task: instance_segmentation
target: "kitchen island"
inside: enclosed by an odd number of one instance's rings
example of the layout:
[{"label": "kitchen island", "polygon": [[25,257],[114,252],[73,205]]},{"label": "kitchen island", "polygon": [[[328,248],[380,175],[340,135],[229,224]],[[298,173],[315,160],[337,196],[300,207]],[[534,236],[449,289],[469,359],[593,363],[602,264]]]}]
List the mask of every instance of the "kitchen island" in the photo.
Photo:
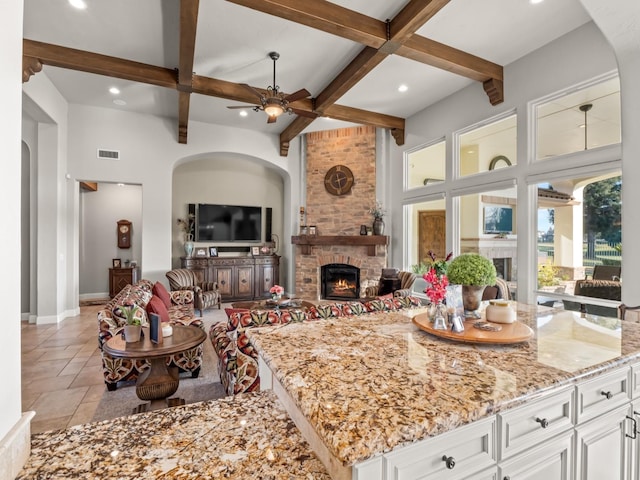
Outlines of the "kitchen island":
[{"label": "kitchen island", "polygon": [[[551,480],[547,465],[562,478],[624,478],[615,476],[598,477],[599,465],[631,471],[631,462],[636,456],[637,444],[630,441],[636,421],[632,404],[636,391],[640,345],[640,325],[599,317],[581,317],[579,313],[546,309],[518,304],[518,320],[529,325],[535,333],[529,341],[512,345],[477,345],[441,339],[420,330],[411,321],[420,310],[339,318],[246,331],[260,355],[261,388],[272,388],[334,479],[449,478],[507,478],[510,471],[532,471],[530,453],[551,463],[539,465],[540,476],[526,476]],[[614,459],[597,457],[603,437],[616,446]],[[598,435],[596,421],[606,422],[607,436]]]}]

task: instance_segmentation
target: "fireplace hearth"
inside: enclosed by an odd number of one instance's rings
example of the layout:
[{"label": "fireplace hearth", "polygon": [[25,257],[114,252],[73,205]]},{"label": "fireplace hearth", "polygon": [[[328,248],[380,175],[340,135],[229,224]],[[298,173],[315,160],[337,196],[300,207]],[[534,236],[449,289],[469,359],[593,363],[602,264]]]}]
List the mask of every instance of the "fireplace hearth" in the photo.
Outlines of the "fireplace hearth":
[{"label": "fireplace hearth", "polygon": [[344,300],[351,300],[360,298],[360,269],[354,266],[346,264],[334,264],[325,265],[321,267],[321,299]]}]

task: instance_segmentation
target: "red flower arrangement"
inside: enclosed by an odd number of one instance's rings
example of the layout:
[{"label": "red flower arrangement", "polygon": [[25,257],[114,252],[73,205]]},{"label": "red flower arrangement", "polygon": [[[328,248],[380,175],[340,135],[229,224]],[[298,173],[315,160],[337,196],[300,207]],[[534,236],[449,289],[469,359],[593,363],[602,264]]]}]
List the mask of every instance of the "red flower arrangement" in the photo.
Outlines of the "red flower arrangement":
[{"label": "red flower arrangement", "polygon": [[273,295],[281,295],[284,293],[284,289],[283,287],[278,285],[274,285],[274,286],[270,288],[270,293]]},{"label": "red flower arrangement", "polygon": [[427,295],[432,303],[436,304],[443,301],[446,295],[446,288],[449,284],[446,274],[437,275],[435,268],[431,268],[427,273],[423,275],[423,279],[430,285],[425,290],[426,295]]}]

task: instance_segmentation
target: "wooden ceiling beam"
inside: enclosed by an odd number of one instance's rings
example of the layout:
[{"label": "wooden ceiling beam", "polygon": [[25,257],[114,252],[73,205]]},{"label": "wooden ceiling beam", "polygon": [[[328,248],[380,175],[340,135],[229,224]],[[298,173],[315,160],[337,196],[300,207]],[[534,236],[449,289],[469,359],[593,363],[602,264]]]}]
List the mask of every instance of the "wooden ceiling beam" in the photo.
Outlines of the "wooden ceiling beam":
[{"label": "wooden ceiling beam", "polygon": [[[190,93],[202,94],[250,104],[255,104],[255,97],[242,85],[231,82],[192,74],[190,91],[181,91],[176,71],[168,69],[65,47],[37,42],[24,39],[23,68],[31,75],[40,69],[42,64],[114,77],[179,90],[179,102],[178,137],[186,140],[190,98]],[[390,129],[394,132],[404,131],[404,119],[397,117],[334,104],[326,107],[323,113],[315,112],[313,100],[307,98],[290,103],[292,108],[349,122]],[[284,138],[287,143],[311,123],[314,118],[298,117],[281,135],[281,152]],[[264,89],[254,87],[258,92],[267,93]]]},{"label": "wooden ceiling beam", "polygon": [[146,64],[66,47],[24,39],[23,44],[23,56],[36,58],[43,64],[133,81],[153,85],[175,89],[177,84],[177,78],[175,70]]},{"label": "wooden ceiling beam", "polygon": [[374,48],[380,48],[387,40],[386,23],[324,0],[227,0],[232,3],[311,27]]},{"label": "wooden ceiling beam", "polygon": [[199,0],[180,0],[180,27],[179,50],[178,87],[179,92],[178,111],[178,141],[183,144],[187,144],[190,101],[190,94],[192,90],[192,83],[196,33],[199,5]]},{"label": "wooden ceiling beam", "polygon": [[[494,84],[500,84],[503,80],[503,67],[496,64],[413,33],[407,36],[407,32],[415,31],[446,4],[448,0],[432,0],[426,9],[424,3],[409,4],[396,17],[390,24],[390,34],[396,37],[395,42],[388,41],[386,23],[323,0],[227,0],[227,1],[298,23],[360,43],[366,46],[392,53],[481,82],[495,80]],[[503,99],[503,92],[497,96]],[[419,15],[411,14],[417,11]]]}]

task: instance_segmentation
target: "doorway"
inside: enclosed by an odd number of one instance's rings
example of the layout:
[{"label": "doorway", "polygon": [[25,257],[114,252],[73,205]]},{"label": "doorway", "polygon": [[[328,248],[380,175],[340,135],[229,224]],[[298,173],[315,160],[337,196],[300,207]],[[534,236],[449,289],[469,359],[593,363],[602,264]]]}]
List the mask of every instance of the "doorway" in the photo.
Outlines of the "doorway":
[{"label": "doorway", "polygon": [[428,211],[418,211],[418,261],[427,264],[431,262],[429,255],[430,250],[435,254],[438,259],[444,259],[446,256],[446,210],[428,210]]}]

